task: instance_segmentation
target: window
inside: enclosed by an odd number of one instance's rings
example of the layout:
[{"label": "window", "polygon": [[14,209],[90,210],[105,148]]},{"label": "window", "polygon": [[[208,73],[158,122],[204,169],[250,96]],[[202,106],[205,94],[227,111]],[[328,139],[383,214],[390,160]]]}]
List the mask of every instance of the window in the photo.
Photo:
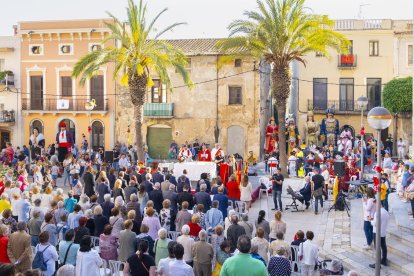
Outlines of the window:
[{"label": "window", "polygon": [[381,78],[368,78],[367,81],[367,90],[368,106],[368,110],[372,109],[374,107],[381,106],[381,87],[382,89],[381,82]]},{"label": "window", "polygon": [[39,55],[43,55],[43,45],[37,44],[30,44],[29,47],[29,54],[30,56]]},{"label": "window", "polygon": [[407,52],[408,66],[412,66],[413,64],[413,45],[408,45]]},{"label": "window", "polygon": [[242,65],[242,59],[235,59],[235,65],[233,66],[237,67],[241,67]]},{"label": "window", "polygon": [[72,55],[73,53],[73,44],[59,44],[59,55]]},{"label": "window", "polygon": [[30,76],[30,106],[32,110],[42,110],[43,108],[43,77],[41,76]]},{"label": "window", "polygon": [[379,56],[379,41],[369,41],[369,56]]},{"label": "window", "polygon": [[238,86],[230,86],[229,89],[229,105],[241,105],[242,103],[242,87]]},{"label": "window", "polygon": [[104,76],[102,75],[96,75],[90,79],[90,97],[91,99],[95,99],[96,105],[97,106],[93,109],[96,110],[104,110]]},{"label": "window", "polygon": [[344,111],[353,111],[354,109],[354,79],[352,78],[341,78],[340,81],[340,85],[339,106],[339,110]]},{"label": "window", "polygon": [[166,93],[166,85],[162,84],[160,80],[153,80],[154,84],[151,88],[150,93],[150,97],[151,103],[165,103],[167,102]]},{"label": "window", "polygon": [[327,78],[314,78],[313,81],[313,109],[316,110],[326,110],[327,108]]},{"label": "window", "polygon": [[72,95],[72,78],[67,76],[62,76],[61,79],[61,96],[66,97],[71,97]]},{"label": "window", "polygon": [[101,49],[102,49],[102,45],[101,44],[91,43],[90,42],[89,47],[90,52],[95,51]]}]

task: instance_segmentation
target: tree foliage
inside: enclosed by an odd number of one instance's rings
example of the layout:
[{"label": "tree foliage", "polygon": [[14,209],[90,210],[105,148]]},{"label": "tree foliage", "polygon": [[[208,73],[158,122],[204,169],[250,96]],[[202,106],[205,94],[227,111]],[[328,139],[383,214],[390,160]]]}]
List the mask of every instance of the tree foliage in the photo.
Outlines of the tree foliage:
[{"label": "tree foliage", "polygon": [[408,112],[412,112],[412,88],[413,90],[412,81],[412,77],[394,79],[389,82],[384,86],[383,93],[383,101],[384,107],[395,113]]}]

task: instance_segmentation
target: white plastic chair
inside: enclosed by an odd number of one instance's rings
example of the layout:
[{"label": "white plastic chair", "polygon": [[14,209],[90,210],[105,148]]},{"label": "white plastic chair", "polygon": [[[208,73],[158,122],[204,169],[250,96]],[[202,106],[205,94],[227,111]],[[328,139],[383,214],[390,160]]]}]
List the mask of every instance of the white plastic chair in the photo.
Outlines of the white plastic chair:
[{"label": "white plastic chair", "polygon": [[173,231],[168,231],[168,238],[172,240],[172,241],[176,241],[177,239],[181,234],[181,232]]},{"label": "white plastic chair", "polygon": [[240,216],[243,212],[244,214],[246,210],[247,212],[247,206],[246,202],[240,201],[235,201],[236,209],[236,210],[239,215]]},{"label": "white plastic chair", "polygon": [[120,261],[109,260],[109,266],[111,274],[115,276],[123,276],[123,263]]},{"label": "white plastic chair", "polygon": [[91,236],[92,246],[99,254],[100,252],[99,241],[99,237],[97,237]]},{"label": "white plastic chair", "polygon": [[[295,246],[291,245],[290,248],[292,254],[290,258],[290,262],[291,266],[292,275],[296,274],[297,275],[301,275],[301,264],[299,260],[299,246]],[[297,270],[296,272],[295,270],[295,265]]]},{"label": "white plastic chair", "polygon": [[[356,194],[356,186],[354,185],[350,185],[348,191],[348,198],[350,199],[355,198]],[[357,180],[357,176],[356,175],[352,175],[350,178],[350,181],[355,181]]]},{"label": "white plastic chair", "polygon": [[103,276],[107,276],[111,275],[111,271],[109,267],[109,265],[106,260],[102,259],[103,263],[103,264],[100,268],[100,275]]}]

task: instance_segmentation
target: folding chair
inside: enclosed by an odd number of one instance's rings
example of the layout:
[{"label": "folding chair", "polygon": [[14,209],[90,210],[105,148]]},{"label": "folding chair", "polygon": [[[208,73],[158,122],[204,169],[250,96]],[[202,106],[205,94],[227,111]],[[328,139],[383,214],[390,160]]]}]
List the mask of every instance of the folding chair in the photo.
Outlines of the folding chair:
[{"label": "folding chair", "polygon": [[112,275],[117,276],[123,276],[123,263],[120,261],[109,260],[109,267]]},{"label": "folding chair", "polygon": [[177,239],[181,234],[181,232],[175,231],[168,231],[168,238],[172,240],[172,241],[176,241]]}]

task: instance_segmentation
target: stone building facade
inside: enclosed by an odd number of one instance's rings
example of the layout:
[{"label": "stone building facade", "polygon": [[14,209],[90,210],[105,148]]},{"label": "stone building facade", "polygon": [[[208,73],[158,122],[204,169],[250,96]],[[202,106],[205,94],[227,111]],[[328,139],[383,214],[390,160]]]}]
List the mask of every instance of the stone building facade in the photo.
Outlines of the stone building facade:
[{"label": "stone building facade", "polygon": [[[259,73],[259,63],[250,58],[237,59],[223,58],[224,54],[216,50],[217,39],[184,39],[169,41],[174,45],[182,50],[188,56],[189,62],[188,69],[191,79],[195,85],[192,89],[185,87],[183,81],[178,73],[171,69],[169,73],[171,80],[172,87],[167,87],[153,76],[155,85],[148,89],[144,111],[144,125],[143,129],[144,137],[149,148],[149,153],[152,158],[163,159],[167,157],[170,143],[173,139],[180,145],[186,142],[193,143],[197,138],[199,143],[206,142],[211,149],[217,141],[227,154],[238,153],[244,157],[251,150],[258,156],[262,147],[261,136],[264,131],[260,122],[266,121],[268,116],[266,110],[261,103],[269,94],[269,86],[261,85],[269,82],[268,75]],[[117,101],[116,123],[119,142],[132,144],[135,142],[132,105],[126,88],[122,90],[121,95]],[[127,130],[130,125],[130,134],[126,136]]]}]

